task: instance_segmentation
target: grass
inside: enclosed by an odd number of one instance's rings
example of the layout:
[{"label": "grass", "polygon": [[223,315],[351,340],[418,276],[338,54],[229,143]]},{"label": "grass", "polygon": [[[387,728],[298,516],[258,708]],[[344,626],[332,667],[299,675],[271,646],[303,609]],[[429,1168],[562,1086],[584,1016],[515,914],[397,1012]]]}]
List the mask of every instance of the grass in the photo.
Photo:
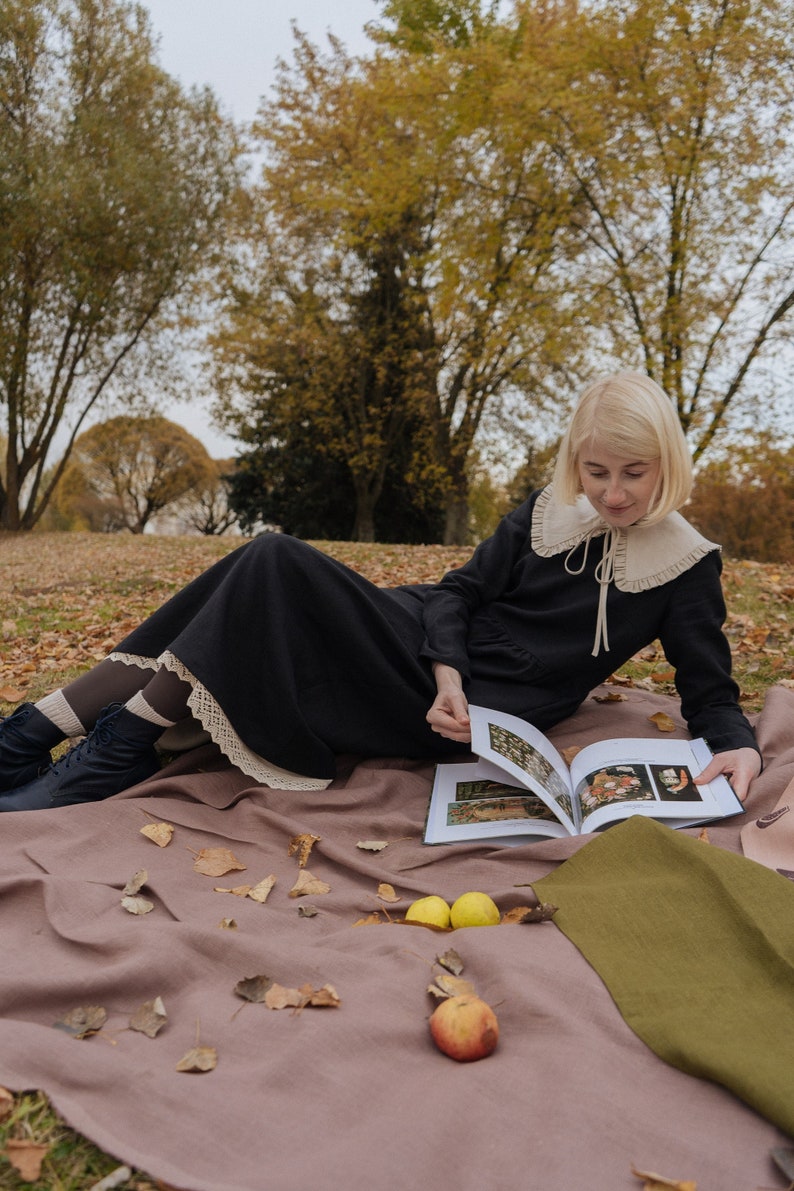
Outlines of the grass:
[{"label": "grass", "polygon": [[[195,575],[239,544],[239,539],[134,537],[81,534],[0,535],[0,714],[7,714],[18,701],[35,699],[84,672],[136,624]],[[726,628],[746,712],[760,711],[766,691],[774,682],[794,686],[794,566],[726,561],[724,577],[729,612]],[[10,1098],[8,1115],[0,1116],[0,1191],[88,1191],[120,1165],[65,1125],[40,1091],[29,1091]],[[318,547],[380,584],[436,581],[448,568],[462,564],[472,552],[467,548],[430,546],[387,546],[352,543],[315,543]],[[618,671],[616,680],[673,692],[670,668],[657,643]],[[8,1139],[31,1141],[47,1148],[39,1179],[25,1181],[12,1169],[4,1155]],[[138,1171],[114,1185],[121,1191],[166,1191],[165,1185]]]}]

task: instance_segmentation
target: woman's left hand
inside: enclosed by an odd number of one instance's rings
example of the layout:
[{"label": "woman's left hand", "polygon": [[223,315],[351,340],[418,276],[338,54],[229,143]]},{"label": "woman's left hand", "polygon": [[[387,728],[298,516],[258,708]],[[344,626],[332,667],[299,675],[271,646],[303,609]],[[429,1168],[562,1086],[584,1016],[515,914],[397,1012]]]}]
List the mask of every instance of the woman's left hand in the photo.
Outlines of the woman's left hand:
[{"label": "woman's left hand", "polygon": [[741,801],[745,801],[751,781],[761,772],[761,757],[755,749],[746,747],[715,754],[711,762],[694,780],[695,784],[705,784],[720,775],[730,776],[732,788]]}]

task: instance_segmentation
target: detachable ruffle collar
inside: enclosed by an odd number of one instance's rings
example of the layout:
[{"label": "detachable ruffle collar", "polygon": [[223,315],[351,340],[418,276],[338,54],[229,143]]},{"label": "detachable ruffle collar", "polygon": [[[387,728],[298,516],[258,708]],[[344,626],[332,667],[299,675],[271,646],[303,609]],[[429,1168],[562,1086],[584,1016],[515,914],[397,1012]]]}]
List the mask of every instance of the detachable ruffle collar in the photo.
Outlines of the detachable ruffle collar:
[{"label": "detachable ruffle collar", "polygon": [[[556,501],[550,485],[541,492],[534,506],[531,533],[533,551],[545,558],[566,552],[565,566],[573,576],[584,571],[590,544],[594,538],[604,536],[603,555],[596,568],[595,577],[600,587],[599,609],[593,655],[609,649],[606,622],[606,596],[610,582],[623,592],[640,592],[661,586],[687,571],[708,553],[720,549],[719,545],[706,539],[676,511],[652,524],[639,523],[626,528],[610,526],[597,514],[583,494],[573,506]],[[574,567],[572,556],[581,545],[585,554],[579,566]]]}]

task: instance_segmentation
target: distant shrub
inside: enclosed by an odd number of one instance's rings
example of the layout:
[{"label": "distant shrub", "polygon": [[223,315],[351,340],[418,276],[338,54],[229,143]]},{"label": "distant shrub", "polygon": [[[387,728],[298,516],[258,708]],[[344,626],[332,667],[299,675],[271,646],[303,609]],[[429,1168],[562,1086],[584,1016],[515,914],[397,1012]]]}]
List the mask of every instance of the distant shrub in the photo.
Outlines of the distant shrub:
[{"label": "distant shrub", "polygon": [[794,557],[794,448],[780,449],[763,440],[753,446],[740,448],[732,457],[709,465],[698,475],[692,499],[685,511],[688,518],[706,537],[721,544],[727,557],[770,563],[789,563]]}]

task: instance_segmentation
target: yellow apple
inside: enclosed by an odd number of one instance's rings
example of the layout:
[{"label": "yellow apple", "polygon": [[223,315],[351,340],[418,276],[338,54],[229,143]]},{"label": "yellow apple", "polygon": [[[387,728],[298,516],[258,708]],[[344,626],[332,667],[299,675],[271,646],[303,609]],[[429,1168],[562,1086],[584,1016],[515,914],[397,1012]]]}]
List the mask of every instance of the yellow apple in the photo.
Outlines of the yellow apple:
[{"label": "yellow apple", "polygon": [[500,911],[490,896],[481,892],[472,891],[463,894],[454,901],[451,908],[451,924],[453,928],[476,926],[497,925],[500,921]]},{"label": "yellow apple", "polygon": [[414,901],[409,907],[405,915],[405,921],[427,925],[439,928],[448,929],[450,925],[450,906],[442,897],[435,895],[429,895]]},{"label": "yellow apple", "polygon": [[458,1061],[473,1061],[490,1055],[496,1047],[499,1034],[498,1022],[495,1013],[488,1004],[474,994],[461,994],[441,1001],[430,1017],[430,1031],[436,1046],[445,1054]]}]

